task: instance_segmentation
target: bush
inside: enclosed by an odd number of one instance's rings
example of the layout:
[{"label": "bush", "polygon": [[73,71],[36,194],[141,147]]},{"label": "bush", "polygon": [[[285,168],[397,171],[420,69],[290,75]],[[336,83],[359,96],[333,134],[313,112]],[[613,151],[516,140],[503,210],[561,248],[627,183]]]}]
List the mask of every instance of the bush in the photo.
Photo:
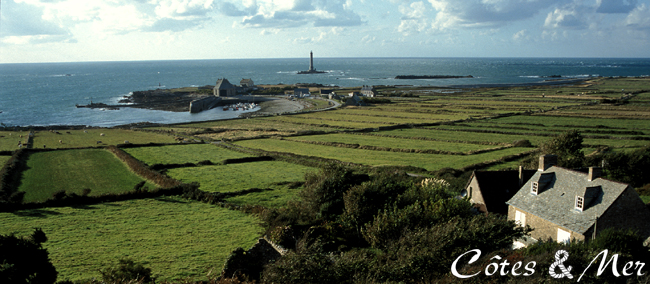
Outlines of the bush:
[{"label": "bush", "polygon": [[332,220],[342,213],[344,208],[343,196],[346,191],[353,186],[368,180],[368,176],[355,174],[351,169],[336,163],[330,163],[317,173],[309,173],[305,175],[305,184],[304,188],[299,195],[304,203],[306,208],[318,219]]},{"label": "bush", "polygon": [[100,272],[102,276],[103,281],[110,283],[118,283],[126,281],[134,280],[139,281],[145,283],[151,283],[155,280],[151,275],[151,268],[145,268],[141,263],[136,263],[132,260],[127,258],[123,258],[118,261],[117,265],[103,269]]},{"label": "bush", "polygon": [[578,168],[583,166],[585,159],[584,153],[582,152],[583,144],[583,138],[578,130],[570,130],[544,143],[540,147],[541,155],[548,154],[553,154],[558,156],[558,166],[566,168]]},{"label": "bush", "polygon": [[2,279],[2,283],[23,284],[21,283],[36,284],[51,284],[55,282],[58,274],[52,263],[50,262],[47,250],[43,248],[41,244],[48,240],[44,232],[39,229],[35,229],[34,233],[29,238],[20,238],[13,235],[0,235],[0,279]]}]

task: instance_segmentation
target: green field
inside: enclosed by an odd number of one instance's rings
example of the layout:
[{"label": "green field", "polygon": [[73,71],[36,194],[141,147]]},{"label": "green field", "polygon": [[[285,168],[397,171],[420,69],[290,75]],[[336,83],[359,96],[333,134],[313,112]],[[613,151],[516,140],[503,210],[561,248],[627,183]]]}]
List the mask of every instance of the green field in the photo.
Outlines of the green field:
[{"label": "green field", "polygon": [[214,163],[218,163],[226,159],[232,159],[248,157],[251,156],[237,152],[232,151],[210,144],[185,144],[183,145],[174,145],[149,147],[126,148],[123,150],[135,158],[150,165],[157,164],[172,164],[195,163],[202,161],[209,160]]},{"label": "green field", "polygon": [[0,168],[12,157],[10,156],[0,156]]},{"label": "green field", "polygon": [[176,143],[173,136],[149,132],[118,129],[89,129],[85,130],[58,130],[59,134],[47,131],[35,131],[34,142],[34,148],[43,148],[44,145],[47,148],[69,148],[88,147],[123,144],[126,141],[133,144],[162,143]]},{"label": "green field", "polygon": [[286,138],[284,139],[295,141],[307,141],[330,142],[365,145],[370,146],[403,149],[433,150],[455,152],[465,152],[489,149],[494,148],[494,145],[480,145],[465,143],[459,143],[424,140],[419,140],[404,138],[381,137],[377,136],[369,135],[339,134],[329,134],[325,135],[302,136]]},{"label": "green field", "polygon": [[252,188],[269,188],[278,189],[284,187],[279,183],[303,181],[305,173],[316,170],[312,168],[279,161],[263,161],[257,162],[211,166],[177,168],[168,170],[167,174],[171,177],[187,183],[192,182],[199,182],[201,190],[212,192],[231,192],[244,190]]},{"label": "green field", "polygon": [[19,149],[19,142],[22,142],[22,144],[26,144],[28,140],[28,136],[29,132],[27,131],[0,131],[0,151],[13,151]]},{"label": "green field", "polygon": [[307,144],[298,142],[274,139],[256,139],[236,142],[237,145],[268,151],[285,152],[308,156],[315,156],[371,166],[411,166],[420,167],[432,171],[447,167],[459,168],[470,165],[486,161],[497,159],[504,156],[522,153],[531,150],[528,148],[511,148],[479,154],[471,155],[450,155],[428,154],[406,153],[379,151],[344,148]]},{"label": "green field", "polygon": [[116,263],[119,258],[129,257],[138,262],[144,262],[160,280],[192,278],[198,280],[206,280],[209,272],[214,276],[219,274],[226,258],[233,249],[240,247],[247,249],[257,240],[262,231],[258,219],[246,214],[202,203],[188,201],[180,198],[169,197],[165,198],[134,200],[79,207],[50,208],[18,211],[11,213],[0,213],[0,235],[14,232],[18,235],[30,235],[36,227],[42,228],[49,240],[43,245],[48,251],[51,259],[59,274],[58,280],[80,280],[100,277],[99,270]]},{"label": "green field", "polygon": [[[62,190],[81,194],[83,189],[91,189],[90,195],[99,195],[107,193],[118,193],[132,190],[134,186],[143,180],[128,169],[128,167],[111,153],[102,149],[82,149],[78,150],[67,150],[32,153],[27,160],[27,170],[23,174],[19,190],[26,192],[23,202],[38,202],[47,200],[56,192]],[[146,183],[151,188],[155,187],[154,183]]]},{"label": "green field", "polygon": [[519,140],[528,140],[534,145],[539,145],[539,143],[549,140],[550,137],[541,136],[517,135],[490,133],[481,133],[443,130],[447,126],[434,126],[434,127],[410,129],[403,129],[375,132],[372,133],[375,135],[383,136],[381,135],[411,138],[423,138],[432,139],[438,141],[463,142],[472,143],[488,143],[505,145],[513,143]]},{"label": "green field", "polygon": [[286,187],[281,187],[281,188],[268,191],[256,192],[246,194],[227,198],[224,200],[227,202],[239,205],[258,205],[266,207],[279,208],[284,206],[288,203],[286,202],[297,199],[297,194],[300,189],[293,189]]}]

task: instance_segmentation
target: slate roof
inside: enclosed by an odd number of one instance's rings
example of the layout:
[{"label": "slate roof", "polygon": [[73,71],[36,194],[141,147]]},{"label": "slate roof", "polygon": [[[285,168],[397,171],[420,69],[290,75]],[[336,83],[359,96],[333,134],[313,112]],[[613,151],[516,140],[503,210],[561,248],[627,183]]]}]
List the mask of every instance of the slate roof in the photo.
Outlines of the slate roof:
[{"label": "slate roof", "polygon": [[[541,218],[580,234],[584,234],[594,224],[596,217],[600,217],[626,189],[629,185],[598,178],[588,182],[588,174],[565,169],[557,166],[553,166],[544,171],[537,171],[507,203],[508,204]],[[590,196],[590,204],[585,204],[585,208],[582,212],[575,209],[575,195],[584,195],[586,191],[590,193],[596,192],[596,196]],[[541,178],[543,174],[552,174],[544,188],[540,188],[537,195],[531,194],[531,184]],[[589,187],[600,187],[600,190],[595,191],[585,190]]]},{"label": "slate roof", "polygon": [[[520,187],[519,182],[519,170],[510,170],[508,171],[474,171],[473,176],[476,179],[484,201],[487,212],[499,213],[506,215],[508,212],[508,206],[506,202],[517,193]],[[528,180],[537,171],[533,170],[523,170],[523,177],[524,181]]]},{"label": "slate roof", "polygon": [[224,78],[225,79],[218,79],[217,83],[216,84],[215,89],[222,90],[230,89],[234,89],[235,87],[235,86],[231,84],[228,80]]}]

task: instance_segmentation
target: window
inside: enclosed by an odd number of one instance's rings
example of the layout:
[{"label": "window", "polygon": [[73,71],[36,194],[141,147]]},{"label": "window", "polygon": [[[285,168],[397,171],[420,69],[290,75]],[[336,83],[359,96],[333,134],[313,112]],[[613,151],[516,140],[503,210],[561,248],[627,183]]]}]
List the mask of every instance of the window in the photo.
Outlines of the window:
[{"label": "window", "polygon": [[516,211],[515,214],[515,223],[519,224],[520,226],[525,227],[526,223],[525,213],[518,211]]},{"label": "window", "polygon": [[570,232],[562,230],[563,229],[558,228],[557,235],[557,242],[562,243],[569,243],[571,240],[571,236]]},{"label": "window", "polygon": [[531,193],[536,195],[538,194],[539,184],[538,182],[532,182],[531,187]]},{"label": "window", "polygon": [[580,196],[576,196],[575,203],[575,209],[582,211],[583,211],[584,207],[584,198]]}]

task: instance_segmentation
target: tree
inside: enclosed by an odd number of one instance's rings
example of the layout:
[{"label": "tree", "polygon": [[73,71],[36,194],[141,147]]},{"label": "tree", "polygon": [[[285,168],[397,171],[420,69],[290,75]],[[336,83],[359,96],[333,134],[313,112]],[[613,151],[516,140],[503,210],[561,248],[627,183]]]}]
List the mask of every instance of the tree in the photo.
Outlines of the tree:
[{"label": "tree", "polygon": [[116,266],[106,268],[101,270],[102,278],[105,282],[110,283],[118,283],[121,281],[126,281],[133,280],[140,281],[144,283],[150,283],[154,281],[154,279],[151,275],[151,268],[146,268],[140,263],[135,263],[132,259],[124,258],[119,260]]},{"label": "tree", "polygon": [[541,154],[553,154],[558,156],[558,166],[569,168],[578,168],[583,166],[585,158],[583,151],[582,153],[583,143],[583,138],[578,130],[571,130],[561,134],[558,136],[542,144],[540,147]]},{"label": "tree", "polygon": [[47,240],[45,233],[38,227],[30,237],[17,237],[13,234],[7,235],[0,235],[0,279],[2,283],[23,284],[51,284],[55,282],[57,278],[57,272],[50,260],[47,250],[43,248],[41,244]]}]

